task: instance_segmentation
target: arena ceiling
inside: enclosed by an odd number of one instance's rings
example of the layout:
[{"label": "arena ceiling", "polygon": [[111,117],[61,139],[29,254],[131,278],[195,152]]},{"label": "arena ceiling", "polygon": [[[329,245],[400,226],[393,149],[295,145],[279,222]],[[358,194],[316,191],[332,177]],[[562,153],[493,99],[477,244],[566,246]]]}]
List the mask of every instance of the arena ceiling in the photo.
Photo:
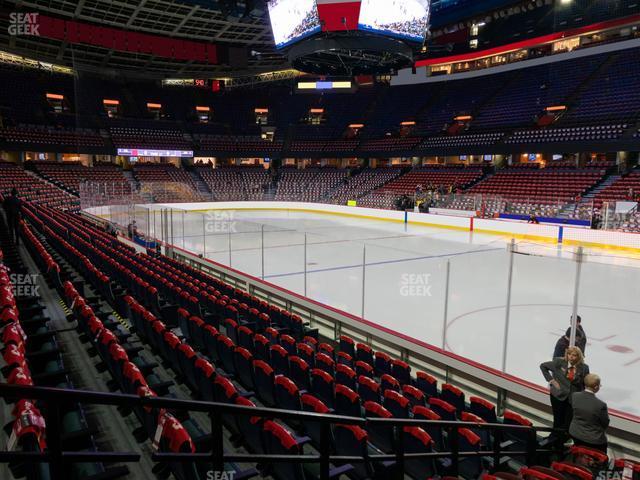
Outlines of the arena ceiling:
[{"label": "arena ceiling", "polygon": [[[198,3],[194,1],[150,0],[4,0],[0,17],[0,48],[12,53],[31,57],[43,61],[65,65],[79,70],[124,72],[133,76],[160,77],[207,77],[248,75],[287,68],[286,58],[274,50],[270,25],[266,14],[233,17],[223,2],[208,1]],[[70,44],[66,42],[37,36],[13,36],[8,33],[10,20],[9,13],[16,12],[37,12],[43,15],[90,24],[167,37],[215,44],[219,46],[221,62],[216,65],[120,51],[84,44]],[[233,60],[229,61],[229,56],[239,59],[239,63]]]}]

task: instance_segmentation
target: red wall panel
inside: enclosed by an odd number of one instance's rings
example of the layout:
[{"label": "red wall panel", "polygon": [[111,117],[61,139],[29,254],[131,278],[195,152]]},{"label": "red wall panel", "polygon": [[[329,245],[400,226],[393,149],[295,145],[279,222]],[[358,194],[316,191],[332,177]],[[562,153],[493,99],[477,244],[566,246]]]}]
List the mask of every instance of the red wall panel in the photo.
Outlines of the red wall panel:
[{"label": "red wall panel", "polygon": [[160,57],[214,64],[218,62],[217,46],[213,44],[183,40],[105,27],[96,26],[79,22],[69,21],[43,15],[38,15],[39,34],[44,37],[59,40],[65,40],[71,44],[82,43],[122,51],[155,55]]},{"label": "red wall panel", "polygon": [[317,4],[319,16],[322,23],[322,31],[334,31],[357,30],[361,4],[360,0],[318,0]]}]

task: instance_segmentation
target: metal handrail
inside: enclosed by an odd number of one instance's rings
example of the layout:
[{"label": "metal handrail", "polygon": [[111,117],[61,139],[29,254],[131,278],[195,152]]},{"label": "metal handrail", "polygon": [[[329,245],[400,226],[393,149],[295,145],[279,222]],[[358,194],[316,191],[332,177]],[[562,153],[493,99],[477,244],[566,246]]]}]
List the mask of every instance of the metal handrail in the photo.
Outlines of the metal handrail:
[{"label": "metal handrail", "polygon": [[[215,471],[224,471],[224,462],[269,463],[288,462],[320,464],[321,480],[329,479],[330,465],[334,463],[361,463],[367,461],[396,460],[396,478],[404,478],[404,464],[406,460],[425,458],[451,458],[455,475],[457,475],[458,461],[463,458],[488,457],[499,460],[501,452],[500,441],[494,441],[494,450],[468,451],[458,451],[458,428],[488,429],[496,432],[495,438],[499,439],[504,431],[528,431],[526,451],[507,451],[512,456],[526,456],[528,463],[532,463],[537,453],[552,453],[554,450],[537,448],[537,432],[553,432],[553,428],[503,424],[396,418],[366,418],[258,407],[250,407],[224,403],[156,397],[141,397],[136,395],[60,388],[12,385],[0,383],[0,398],[40,400],[46,403],[47,452],[0,452],[0,463],[18,460],[49,463],[52,478],[56,480],[64,477],[64,464],[95,461],[114,462],[139,462],[140,455],[133,452],[75,452],[63,451],[60,436],[60,414],[62,405],[68,402],[131,407],[140,406],[204,412],[209,414],[212,423],[213,447],[211,453],[154,453],[151,458],[155,461],[201,462],[211,463]],[[223,451],[223,432],[222,415],[232,414],[285,419],[301,419],[320,423],[322,427],[322,440],[318,455],[278,455],[228,454]],[[330,455],[330,428],[331,424],[364,425],[386,425],[394,428],[395,453],[358,456]],[[451,450],[446,452],[405,453],[402,438],[405,426],[437,426],[449,429]]]}]

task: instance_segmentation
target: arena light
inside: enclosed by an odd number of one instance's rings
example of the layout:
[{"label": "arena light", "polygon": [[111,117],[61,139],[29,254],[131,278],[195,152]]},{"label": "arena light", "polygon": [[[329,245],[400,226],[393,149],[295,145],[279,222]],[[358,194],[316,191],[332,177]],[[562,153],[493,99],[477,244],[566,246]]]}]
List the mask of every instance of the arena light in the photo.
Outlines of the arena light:
[{"label": "arena light", "polygon": [[306,81],[302,82],[298,82],[298,90],[334,90],[351,89],[353,85],[351,81],[319,81],[315,82]]},{"label": "arena light", "polygon": [[304,90],[304,89],[308,90],[312,90],[316,89],[316,82],[298,82],[298,88]]},{"label": "arena light", "polygon": [[551,112],[563,111],[567,109],[567,107],[563,105],[559,105],[557,106],[552,106],[546,107],[546,111]]},{"label": "arena light", "polygon": [[51,93],[46,93],[46,98],[52,100],[64,100],[64,95]]},{"label": "arena light", "polygon": [[355,129],[359,129],[364,127],[364,124],[359,123],[349,124],[349,128]]},{"label": "arena light", "polygon": [[269,112],[268,108],[255,108],[254,112],[258,114],[264,114]]},{"label": "arena light", "polygon": [[196,106],[196,111],[201,112],[210,112],[210,107],[206,106]]},{"label": "arena light", "polygon": [[152,103],[148,102],[147,104],[147,108],[152,109],[161,109],[162,107],[162,105],[158,103]]},{"label": "arena light", "polygon": [[322,108],[311,108],[310,111],[311,114],[322,114],[324,113],[324,109]]},{"label": "arena light", "polygon": [[399,125],[404,126],[415,126],[416,124],[416,122],[414,121],[404,121]]},{"label": "arena light", "polygon": [[119,100],[105,99],[103,99],[103,104],[106,105],[114,105],[116,106],[120,104]]},{"label": "arena light", "polygon": [[454,120],[457,121],[470,121],[472,120],[472,116],[468,115],[460,115],[462,116],[458,116],[454,117]]}]

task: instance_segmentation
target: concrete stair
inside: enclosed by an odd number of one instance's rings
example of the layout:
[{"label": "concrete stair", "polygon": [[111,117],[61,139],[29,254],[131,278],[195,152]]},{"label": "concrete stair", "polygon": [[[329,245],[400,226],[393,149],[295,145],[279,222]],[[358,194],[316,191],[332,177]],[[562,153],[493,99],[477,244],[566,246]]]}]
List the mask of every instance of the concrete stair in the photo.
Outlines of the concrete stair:
[{"label": "concrete stair", "polygon": [[589,191],[583,196],[580,203],[583,204],[592,202],[597,194],[607,188],[622,177],[619,175],[609,175],[605,180]]},{"label": "concrete stair", "polygon": [[123,173],[124,176],[129,182],[133,191],[137,190],[138,184],[138,183],[134,176],[132,171],[128,170],[124,170]]},{"label": "concrete stair", "polygon": [[189,174],[194,182],[196,186],[197,192],[205,195],[210,196],[212,192],[209,187],[202,179],[198,173],[194,171],[189,171]]}]

